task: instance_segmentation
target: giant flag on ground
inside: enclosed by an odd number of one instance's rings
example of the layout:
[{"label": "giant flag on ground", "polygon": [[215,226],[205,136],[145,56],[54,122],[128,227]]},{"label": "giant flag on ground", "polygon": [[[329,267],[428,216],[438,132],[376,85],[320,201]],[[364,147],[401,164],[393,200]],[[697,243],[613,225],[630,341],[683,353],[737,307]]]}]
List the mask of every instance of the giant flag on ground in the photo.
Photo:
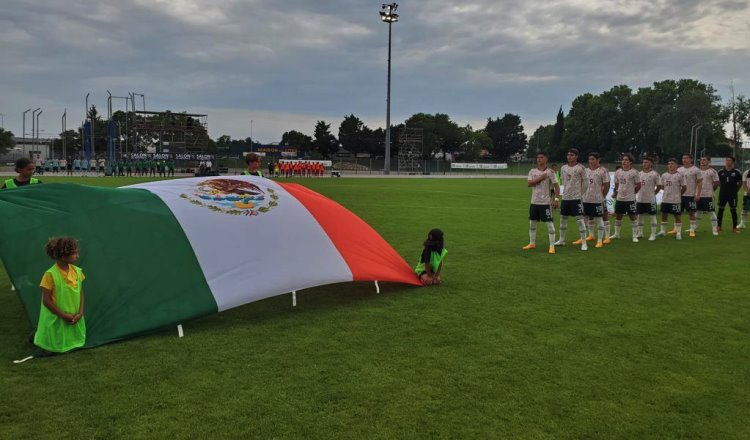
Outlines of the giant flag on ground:
[{"label": "giant flag on ground", "polygon": [[269,297],[315,286],[348,281],[387,281],[419,285],[418,279],[407,264],[379,234],[357,216],[331,200],[300,185],[285,184],[250,176],[237,177],[193,178],[146,183],[123,188],[94,187],[71,184],[45,184],[0,191],[0,256],[33,324],[37,322],[41,298],[38,284],[43,273],[51,264],[43,252],[48,237],[67,235],[77,238],[81,246],[80,264],[87,276],[84,288],[86,297],[87,347],[99,345]]}]

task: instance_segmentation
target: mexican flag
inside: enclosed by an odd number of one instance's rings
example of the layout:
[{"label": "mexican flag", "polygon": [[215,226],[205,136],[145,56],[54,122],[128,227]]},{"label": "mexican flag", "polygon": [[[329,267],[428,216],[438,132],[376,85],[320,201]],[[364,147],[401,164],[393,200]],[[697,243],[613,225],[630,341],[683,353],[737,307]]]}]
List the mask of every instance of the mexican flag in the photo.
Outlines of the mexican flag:
[{"label": "mexican flag", "polygon": [[81,250],[79,264],[87,276],[84,287],[86,299],[87,347],[103,344],[277,295],[321,285],[350,281],[381,281],[420,285],[416,275],[399,254],[368,224],[337,203],[302,186],[250,176],[172,179],[120,188],[93,187],[73,184],[42,184],[0,191],[0,256],[34,326],[38,318],[41,296],[39,281],[51,262],[43,251],[48,238],[66,235],[79,239]]}]

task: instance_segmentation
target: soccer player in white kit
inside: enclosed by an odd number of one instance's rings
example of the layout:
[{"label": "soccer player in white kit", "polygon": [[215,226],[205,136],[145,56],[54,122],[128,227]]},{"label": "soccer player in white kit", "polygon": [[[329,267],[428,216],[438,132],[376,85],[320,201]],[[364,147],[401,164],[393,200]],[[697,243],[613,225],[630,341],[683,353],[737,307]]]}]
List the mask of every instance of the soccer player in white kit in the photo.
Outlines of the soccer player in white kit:
[{"label": "soccer player in white kit", "polygon": [[586,230],[582,200],[582,196],[586,189],[587,182],[586,177],[586,170],[582,165],[578,163],[578,150],[573,148],[567,151],[567,163],[561,167],[561,174],[563,185],[562,205],[560,211],[560,231],[559,240],[553,244],[557,246],[564,246],[565,244],[567,225],[569,216],[574,216],[581,237],[573,244],[581,244],[581,250],[587,250],[586,235]]},{"label": "soccer player in white kit", "polygon": [[[588,230],[593,232],[593,225],[595,220],[597,227],[597,239],[596,248],[602,248],[604,243],[603,239],[608,240],[609,237],[605,236],[605,228],[603,220],[603,215],[606,208],[604,205],[606,195],[609,191],[610,183],[609,172],[599,164],[600,157],[598,153],[594,152],[588,154],[589,168],[585,169],[588,182],[587,188],[582,198],[584,213],[588,219]],[[586,240],[590,239],[587,236]]]},{"label": "soccer player in white kit", "polygon": [[746,170],[742,177],[742,187],[744,191],[743,202],[741,214],[741,220],[738,225],[738,229],[746,229],[747,216],[750,211],[750,170]]},{"label": "soccer player in white kit", "polygon": [[718,174],[710,165],[710,157],[704,154],[700,160],[700,164],[701,180],[699,184],[700,189],[695,192],[699,198],[697,204],[696,224],[699,221],[702,213],[709,213],[711,222],[713,235],[718,235],[718,220],[714,208],[714,192],[719,185],[720,181]]},{"label": "soccer player in white kit", "polygon": [[633,156],[629,153],[622,155],[622,168],[616,171],[615,176],[615,186],[613,196],[616,200],[615,209],[616,218],[615,231],[611,238],[620,238],[620,231],[624,214],[628,214],[631,221],[632,233],[632,242],[638,242],[637,210],[636,203],[636,194],[640,189],[641,183],[638,177],[638,172],[632,168]]},{"label": "soccer player in white kit", "polygon": [[697,218],[696,214],[697,208],[697,203],[700,196],[696,193],[701,177],[701,173],[699,169],[693,165],[693,156],[689,153],[683,153],[682,159],[683,166],[676,169],[685,179],[686,190],[682,196],[681,205],[681,210],[689,212],[690,222],[689,237],[696,237],[695,230],[697,223]]},{"label": "soccer player in white kit", "polygon": [[[541,152],[537,154],[537,167],[530,170],[527,181],[528,187],[532,188],[532,194],[531,203],[529,211],[529,244],[523,247],[523,250],[530,250],[535,248],[536,236],[536,229],[538,221],[546,223],[548,231],[549,247],[549,253],[554,255],[555,229],[551,209],[556,208],[559,198],[559,189],[554,172],[547,167],[548,157],[547,153]],[[550,204],[550,189],[551,185],[554,189],[554,198]]]},{"label": "soccer player in white kit", "polygon": [[653,159],[649,157],[645,157],[642,163],[642,171],[639,172],[639,179],[641,183],[641,188],[637,195],[638,229],[638,238],[643,238],[643,233],[644,217],[650,216],[650,232],[649,241],[655,240],[657,231],[656,204],[656,195],[662,188],[661,178],[659,174],[653,170]]},{"label": "soccer player in white kit", "polygon": [[667,163],[668,171],[662,174],[661,179],[664,190],[661,206],[662,218],[661,229],[657,236],[664,236],[669,213],[675,216],[675,234],[677,240],[681,240],[682,223],[681,222],[681,202],[682,194],[686,191],[686,187],[683,175],[677,171],[677,162],[675,158],[670,158]]}]

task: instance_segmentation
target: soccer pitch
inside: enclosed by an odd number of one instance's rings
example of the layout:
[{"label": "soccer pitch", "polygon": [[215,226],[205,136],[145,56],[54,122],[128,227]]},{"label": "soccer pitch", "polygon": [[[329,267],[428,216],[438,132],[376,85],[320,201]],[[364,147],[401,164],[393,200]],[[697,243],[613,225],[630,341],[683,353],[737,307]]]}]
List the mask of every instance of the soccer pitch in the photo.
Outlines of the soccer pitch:
[{"label": "soccer pitch", "polygon": [[[184,324],[185,338],[179,339],[175,328],[67,355],[12,364],[33,350],[26,340],[31,329],[19,300],[10,287],[5,271],[0,269],[0,387],[0,430],[3,438],[526,438],[538,439],[581,438],[661,439],[668,438],[750,438],[750,301],[745,280],[750,230],[711,236],[708,217],[701,220],[696,238],[630,242],[630,221],[624,221],[622,238],[605,247],[584,252],[569,244],[549,256],[545,228],[539,228],[536,251],[520,250],[528,241],[528,206],[531,192],[523,179],[334,179],[292,179],[343,204],[375,228],[411,264],[415,264],[428,229],[443,228],[448,253],[440,287],[420,288],[382,284],[379,296],[371,283],[347,283],[300,291],[294,309],[287,294]],[[116,186],[151,180],[146,178],[41,178],[45,183],[68,182]],[[574,221],[569,221],[568,243],[577,237]],[[724,230],[731,230],[731,217],[726,212]]]}]

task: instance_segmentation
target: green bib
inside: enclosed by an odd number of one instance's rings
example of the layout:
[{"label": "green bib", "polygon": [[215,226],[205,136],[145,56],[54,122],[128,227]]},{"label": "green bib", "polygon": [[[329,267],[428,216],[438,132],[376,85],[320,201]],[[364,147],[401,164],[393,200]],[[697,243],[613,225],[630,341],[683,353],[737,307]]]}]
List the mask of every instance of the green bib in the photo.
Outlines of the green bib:
[{"label": "green bib", "polygon": [[[256,174],[252,174],[248,171],[246,170],[244,171],[243,171],[242,175],[254,175]],[[259,170],[257,171],[256,172],[258,177],[263,177],[263,175],[261,171]]]},{"label": "green bib", "polygon": [[[447,249],[443,248],[443,252],[439,254],[436,252],[431,252],[430,259],[431,268],[434,274],[440,266],[447,253]],[[421,258],[415,268],[415,273],[420,274],[425,271],[425,265],[423,261],[422,263]]]},{"label": "green bib", "polygon": [[[43,349],[54,352],[65,352],[84,346],[86,337],[85,317],[81,318],[76,324],[72,325],[65,322],[46,307],[42,301],[37,329],[34,339],[34,344]],[[47,272],[51,274],[54,284],[56,305],[62,312],[73,314],[79,312],[82,272],[78,266],[70,265],[70,269],[75,270],[78,281],[76,287],[70,287],[66,282],[56,263]]]},{"label": "green bib", "polygon": [[[16,188],[18,187],[15,182],[13,178],[5,180],[5,188],[8,189]],[[39,183],[38,179],[34,178],[30,178],[30,184],[37,184]]]}]

